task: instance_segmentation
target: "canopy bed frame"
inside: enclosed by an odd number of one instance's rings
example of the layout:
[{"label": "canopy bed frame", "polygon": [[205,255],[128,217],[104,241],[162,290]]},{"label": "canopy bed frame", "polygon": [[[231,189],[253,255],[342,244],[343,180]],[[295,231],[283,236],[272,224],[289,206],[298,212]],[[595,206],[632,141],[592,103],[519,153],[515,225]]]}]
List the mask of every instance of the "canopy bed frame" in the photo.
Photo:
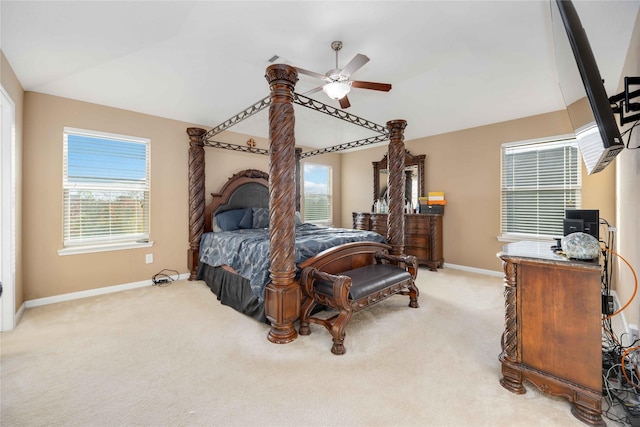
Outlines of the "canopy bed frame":
[{"label": "canopy bed frame", "polygon": [[[300,159],[314,155],[343,150],[389,140],[388,153],[389,186],[388,193],[389,201],[387,242],[393,255],[401,255],[404,251],[404,224],[405,162],[404,133],[406,120],[390,120],[384,127],[293,92],[299,76],[295,68],[284,64],[275,64],[267,67],[265,76],[270,88],[270,95],[222,124],[208,131],[201,128],[187,128],[190,140],[189,157],[189,237],[188,264],[191,271],[190,279],[195,280],[200,255],[199,250],[203,233],[211,231],[211,214],[216,205],[205,206],[205,146],[269,155],[268,191],[269,221],[269,271],[270,281],[265,289],[264,310],[271,327],[267,338],[274,343],[289,343],[298,337],[293,323],[299,318],[302,297],[300,283],[296,278],[295,245],[295,214],[300,206]],[[378,136],[304,153],[295,147],[294,128],[295,124],[294,103],[377,132]],[[212,137],[269,106],[269,151],[213,141]],[[265,174],[241,177],[248,181],[268,181]],[[223,188],[222,193],[231,189]]]}]

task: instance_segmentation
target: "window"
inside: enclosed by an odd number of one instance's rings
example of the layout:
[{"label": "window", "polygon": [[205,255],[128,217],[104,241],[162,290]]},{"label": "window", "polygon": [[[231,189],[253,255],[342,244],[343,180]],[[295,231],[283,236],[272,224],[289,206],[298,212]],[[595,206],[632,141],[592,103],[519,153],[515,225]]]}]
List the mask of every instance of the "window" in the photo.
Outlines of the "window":
[{"label": "window", "polygon": [[303,174],[304,184],[303,190],[304,196],[304,221],[324,225],[332,225],[331,179],[332,169],[330,166],[313,164],[307,164],[304,164]]},{"label": "window", "polygon": [[97,250],[118,249],[142,243],[148,243],[149,235],[149,140],[147,139],[76,129],[64,128],[64,164],[63,168],[64,208],[63,242],[64,248],[82,248],[81,252],[91,251],[89,247]]},{"label": "window", "polygon": [[549,239],[563,235],[563,220],[566,208],[580,208],[581,186],[581,168],[576,139],[563,139],[553,141],[506,144],[502,145],[502,236],[509,238],[532,238]]}]

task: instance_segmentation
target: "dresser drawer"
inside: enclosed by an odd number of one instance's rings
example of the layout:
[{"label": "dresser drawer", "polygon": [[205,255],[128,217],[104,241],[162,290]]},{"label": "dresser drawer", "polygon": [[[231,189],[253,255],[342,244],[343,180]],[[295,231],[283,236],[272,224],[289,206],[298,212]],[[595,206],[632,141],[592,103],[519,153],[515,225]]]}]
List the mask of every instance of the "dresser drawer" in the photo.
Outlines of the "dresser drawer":
[{"label": "dresser drawer", "polygon": [[371,215],[370,222],[371,230],[380,234],[386,237],[387,233],[387,215]]},{"label": "dresser drawer", "polygon": [[353,212],[353,228],[359,230],[370,230],[371,228],[370,220],[370,216],[367,214]]},{"label": "dresser drawer", "polygon": [[428,244],[428,236],[416,236],[406,235],[405,238],[405,246],[409,246],[426,247]]},{"label": "dresser drawer", "polygon": [[[442,227],[443,215],[404,214],[404,239],[405,253],[416,256],[420,264],[429,266],[430,269],[434,270],[442,267],[444,261],[443,254]],[[388,230],[387,224],[388,218],[387,214],[360,212],[353,212],[354,228],[368,229],[378,233],[386,238]]]},{"label": "dresser drawer", "polygon": [[405,224],[405,234],[413,234],[426,235],[430,234],[430,232],[429,227],[425,227],[424,225],[416,225],[416,226]]},{"label": "dresser drawer", "polygon": [[429,260],[430,257],[428,249],[423,247],[419,247],[405,246],[405,252],[406,254],[416,256],[419,262],[425,262],[423,261]]},{"label": "dresser drawer", "polygon": [[405,216],[405,229],[406,233],[423,234],[429,234],[429,224],[428,218],[422,217],[422,218],[415,215],[411,216]]}]

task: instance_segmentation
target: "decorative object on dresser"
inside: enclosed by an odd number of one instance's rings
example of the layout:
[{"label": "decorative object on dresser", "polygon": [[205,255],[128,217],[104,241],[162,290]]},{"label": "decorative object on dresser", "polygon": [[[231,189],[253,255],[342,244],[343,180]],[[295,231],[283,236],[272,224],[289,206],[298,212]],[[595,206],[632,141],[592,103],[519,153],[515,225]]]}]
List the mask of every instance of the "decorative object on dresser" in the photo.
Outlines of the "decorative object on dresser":
[{"label": "decorative object on dresser", "polygon": [[504,273],[505,319],[505,329],[501,341],[502,351],[499,357],[502,367],[501,386],[514,393],[521,394],[526,392],[522,382],[528,381],[544,393],[567,398],[573,404],[571,412],[577,418],[590,425],[603,426],[601,403],[602,399],[601,285],[600,281],[601,267],[598,260],[590,261],[572,260],[554,253],[546,242],[523,242],[505,245],[498,256],[503,262]]},{"label": "decorative object on dresser", "polygon": [[428,192],[427,197],[419,197],[419,209],[416,213],[439,214],[444,214],[444,207],[446,203],[444,192]]},{"label": "decorative object on dresser", "polygon": [[[444,262],[443,253],[443,215],[435,214],[405,214],[405,244],[404,253],[416,256],[419,264],[428,266],[431,271],[437,271],[437,268],[442,268]],[[353,228],[360,230],[371,230],[387,237],[387,214],[383,214],[359,212],[353,212]]]}]

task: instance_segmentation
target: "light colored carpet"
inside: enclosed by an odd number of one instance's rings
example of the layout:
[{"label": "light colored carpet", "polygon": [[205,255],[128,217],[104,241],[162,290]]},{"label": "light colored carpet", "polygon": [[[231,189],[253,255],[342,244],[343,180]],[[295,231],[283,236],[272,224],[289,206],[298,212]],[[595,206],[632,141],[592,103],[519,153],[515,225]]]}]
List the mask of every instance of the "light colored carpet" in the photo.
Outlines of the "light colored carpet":
[{"label": "light colored carpet", "polygon": [[322,328],[312,324],[312,334],[285,345],[271,344],[266,338],[268,327],[221,305],[203,282],[178,281],[167,287],[149,287],[35,308],[27,310],[16,330],[1,334],[1,425],[6,426],[71,425],[76,426],[206,426],[584,426],[571,415],[567,400],[549,397],[528,386],[526,395],[514,395],[500,386],[500,336],[503,330],[504,310],[502,279],[448,268],[434,273],[422,268],[419,273],[420,309],[408,308],[408,297],[397,296],[355,315],[346,333],[346,355],[332,356],[330,335]]}]

